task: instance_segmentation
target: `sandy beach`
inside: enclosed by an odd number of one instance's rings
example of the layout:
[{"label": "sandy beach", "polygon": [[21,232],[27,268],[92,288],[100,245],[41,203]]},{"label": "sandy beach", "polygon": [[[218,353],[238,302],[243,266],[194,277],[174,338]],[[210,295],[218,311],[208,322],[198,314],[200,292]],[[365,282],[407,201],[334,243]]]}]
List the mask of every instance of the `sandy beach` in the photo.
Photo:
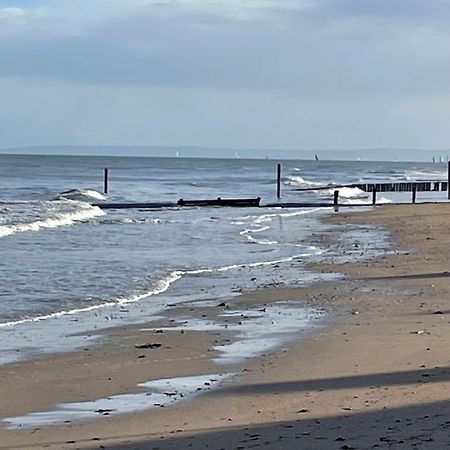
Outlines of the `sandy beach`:
[{"label": "sandy beach", "polygon": [[[448,254],[450,250],[450,204],[417,205],[386,205],[369,212],[349,213],[344,210],[329,217],[332,232],[317,237],[324,245],[331,240],[340,246],[341,230],[357,224],[384,226],[390,233],[394,247],[374,258],[354,263],[332,263],[311,267],[315,271],[343,273],[342,279],[317,283],[308,287],[270,289],[234,297],[232,305],[207,302],[194,310],[189,304],[172,307],[170,316],[148,326],[136,325],[113,329],[101,343],[75,352],[48,356],[0,367],[1,418],[10,418],[36,412],[55,410],[56,404],[87,401],[119,394],[142,392],[136,385],[155,379],[210,374],[213,381],[204,382],[200,395],[193,395],[190,400],[120,415],[110,415],[107,410],[99,411],[95,420],[70,420],[58,425],[8,429],[5,422],[0,425],[0,449],[188,449],[312,449],[443,448],[450,446],[450,356],[447,343],[450,339],[450,325]],[[220,371],[212,359],[214,344],[228,340],[230,329],[209,331],[170,329],[177,317],[181,320],[188,315],[214,320],[228,310],[268,310],[281,301],[298,302],[324,312],[328,317],[310,330],[300,331],[296,337],[275,350],[245,361],[237,374],[236,363],[222,364]],[[229,325],[239,324],[239,317],[231,317]],[[221,374],[230,374],[229,380],[220,381]],[[216,381],[221,388],[212,389]]]}]

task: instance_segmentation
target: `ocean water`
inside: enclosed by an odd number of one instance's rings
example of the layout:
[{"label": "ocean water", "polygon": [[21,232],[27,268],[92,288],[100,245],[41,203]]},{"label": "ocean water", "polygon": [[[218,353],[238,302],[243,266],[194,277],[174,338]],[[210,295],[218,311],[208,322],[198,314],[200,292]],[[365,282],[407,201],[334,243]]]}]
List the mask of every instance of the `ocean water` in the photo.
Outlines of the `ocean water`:
[{"label": "ocean water", "polygon": [[[101,210],[90,203],[105,201],[176,201],[180,198],[189,199],[227,197],[262,197],[262,204],[276,202],[275,174],[277,161],[269,160],[29,156],[0,155],[0,363],[14,360],[18,348],[28,348],[30,354],[62,350],[55,341],[55,331],[64,327],[54,320],[68,315],[73,334],[127,322],[147,321],[153,318],[171,302],[227,297],[243,290],[272,286],[308,283],[318,277],[304,269],[305,264],[326,255],[327,250],[314,245],[313,233],[320,229],[318,217],[331,211],[317,207],[302,209],[258,208],[171,208],[155,210]],[[282,201],[315,201],[331,200],[333,190],[298,192],[297,187],[317,187],[333,183],[344,184],[362,182],[431,180],[446,180],[446,164],[308,161],[283,161]],[[348,203],[371,203],[368,195],[354,188],[343,188],[340,192],[340,201]],[[445,200],[446,193],[418,193],[418,200]],[[110,171],[109,195],[102,195],[103,170],[106,166]],[[379,201],[403,201],[409,199],[410,194],[381,195]],[[67,345],[77,345],[66,336]]]}]

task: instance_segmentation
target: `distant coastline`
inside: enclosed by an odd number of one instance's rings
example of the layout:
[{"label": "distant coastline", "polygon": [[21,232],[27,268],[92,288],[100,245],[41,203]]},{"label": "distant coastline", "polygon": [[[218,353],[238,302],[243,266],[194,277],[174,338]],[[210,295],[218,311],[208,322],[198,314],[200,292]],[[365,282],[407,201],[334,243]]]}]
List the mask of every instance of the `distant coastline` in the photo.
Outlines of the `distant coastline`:
[{"label": "distant coastline", "polygon": [[261,159],[294,160],[315,160],[317,155],[320,160],[377,161],[422,162],[432,162],[434,157],[438,165],[440,161],[445,161],[450,154],[450,149],[393,149],[385,148],[363,149],[264,149],[244,148],[240,149],[232,148],[189,146],[152,146],[118,145],[53,145],[45,146],[6,147],[0,149],[0,154],[13,154],[86,156],[110,156],[143,157],[216,158],[237,159]]}]

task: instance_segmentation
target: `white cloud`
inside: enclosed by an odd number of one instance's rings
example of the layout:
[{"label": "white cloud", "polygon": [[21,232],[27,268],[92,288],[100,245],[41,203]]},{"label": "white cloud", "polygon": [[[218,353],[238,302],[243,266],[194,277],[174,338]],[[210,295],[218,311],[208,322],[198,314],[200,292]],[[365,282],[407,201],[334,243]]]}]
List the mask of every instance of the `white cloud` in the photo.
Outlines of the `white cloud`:
[{"label": "white cloud", "polygon": [[29,12],[25,9],[17,7],[7,7],[5,8],[0,8],[0,23],[18,24],[22,24],[26,23],[27,19],[29,16]]},{"label": "white cloud", "polygon": [[260,19],[266,17],[272,13],[279,11],[301,11],[313,7],[313,3],[309,0],[136,0],[136,5],[158,8],[160,12],[173,13],[182,12],[206,13],[215,16],[219,16],[243,20]]}]

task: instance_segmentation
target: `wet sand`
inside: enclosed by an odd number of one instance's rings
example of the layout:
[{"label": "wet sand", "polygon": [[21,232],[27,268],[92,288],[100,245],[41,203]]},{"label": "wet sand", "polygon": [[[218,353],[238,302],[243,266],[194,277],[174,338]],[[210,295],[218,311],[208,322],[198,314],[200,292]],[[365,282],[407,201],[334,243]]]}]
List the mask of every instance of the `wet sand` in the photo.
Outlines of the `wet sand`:
[{"label": "wet sand", "polygon": [[[369,261],[315,266],[315,270],[345,273],[345,279],[294,289],[275,289],[246,294],[234,299],[232,309],[267,308],[280,301],[295,301],[333,312],[324,326],[320,325],[275,350],[240,364],[226,363],[220,366],[223,373],[240,372],[220,389],[214,390],[205,385],[201,392],[210,391],[178,404],[117,416],[99,412],[102,417],[95,420],[65,423],[57,426],[14,430],[0,429],[0,449],[32,448],[184,449],[236,449],[259,448],[285,449],[416,448],[444,448],[450,445],[450,354],[447,349],[450,338],[450,275],[448,271],[450,244],[450,205],[383,206],[372,212],[349,214],[342,212],[330,217],[337,231],[351,223],[376,224],[388,227],[399,251],[385,253]],[[206,305],[192,310],[187,305],[174,308],[169,317],[143,331],[144,326],[123,327],[113,331],[102,345],[72,353],[48,356],[32,361],[0,367],[1,417],[9,417],[54,409],[56,403],[85,401],[121,393],[136,392],[138,383],[158,378],[218,373],[218,366],[211,361],[213,345],[230,338],[227,329],[211,331],[166,331],[176,316],[182,318],[188,313],[211,319],[227,311],[229,305]],[[343,235],[338,232],[320,237],[323,241],[338,240]],[[136,344],[157,343],[162,345],[152,349],[137,349]]]}]

